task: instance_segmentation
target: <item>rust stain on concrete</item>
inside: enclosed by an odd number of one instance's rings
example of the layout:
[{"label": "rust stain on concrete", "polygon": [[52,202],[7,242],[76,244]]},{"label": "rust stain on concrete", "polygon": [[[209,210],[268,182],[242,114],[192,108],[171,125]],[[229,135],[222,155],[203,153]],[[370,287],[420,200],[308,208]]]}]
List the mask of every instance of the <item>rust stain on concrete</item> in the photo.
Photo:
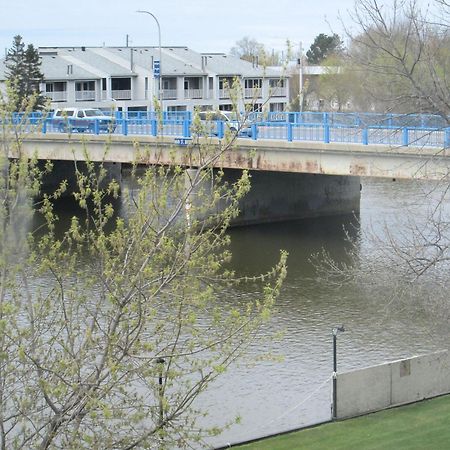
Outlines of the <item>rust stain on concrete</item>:
[{"label": "rust stain on concrete", "polygon": [[359,163],[354,163],[350,165],[350,174],[360,176],[364,176],[368,174],[367,166]]},{"label": "rust stain on concrete", "polygon": [[316,159],[312,161],[307,161],[306,164],[306,171],[309,173],[315,173],[319,172],[319,165]]}]

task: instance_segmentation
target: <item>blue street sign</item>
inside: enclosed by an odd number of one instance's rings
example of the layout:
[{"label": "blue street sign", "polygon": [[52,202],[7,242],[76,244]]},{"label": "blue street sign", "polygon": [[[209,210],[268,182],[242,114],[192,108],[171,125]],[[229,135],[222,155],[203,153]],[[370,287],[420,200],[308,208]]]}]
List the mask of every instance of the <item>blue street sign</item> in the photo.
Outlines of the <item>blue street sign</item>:
[{"label": "blue street sign", "polygon": [[153,65],[153,71],[155,79],[160,77],[160,61],[158,60],[154,60]]}]

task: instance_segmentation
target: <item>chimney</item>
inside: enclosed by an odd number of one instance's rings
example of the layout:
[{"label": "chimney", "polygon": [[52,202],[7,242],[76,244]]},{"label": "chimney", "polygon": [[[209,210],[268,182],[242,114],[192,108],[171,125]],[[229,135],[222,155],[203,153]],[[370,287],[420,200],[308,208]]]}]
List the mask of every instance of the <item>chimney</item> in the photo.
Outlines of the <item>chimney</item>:
[{"label": "chimney", "polygon": [[206,70],[207,62],[207,56],[202,56],[202,71],[205,71]]}]

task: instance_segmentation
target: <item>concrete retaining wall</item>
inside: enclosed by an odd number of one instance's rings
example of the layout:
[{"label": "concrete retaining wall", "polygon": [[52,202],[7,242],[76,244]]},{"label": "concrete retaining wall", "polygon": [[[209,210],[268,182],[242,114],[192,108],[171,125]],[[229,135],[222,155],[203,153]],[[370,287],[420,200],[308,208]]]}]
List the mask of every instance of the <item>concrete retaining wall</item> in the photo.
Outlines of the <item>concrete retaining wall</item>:
[{"label": "concrete retaining wall", "polygon": [[450,392],[450,357],[447,350],[426,355],[414,357],[345,373],[337,373],[337,418],[346,418],[384,409],[389,407],[433,397]]}]

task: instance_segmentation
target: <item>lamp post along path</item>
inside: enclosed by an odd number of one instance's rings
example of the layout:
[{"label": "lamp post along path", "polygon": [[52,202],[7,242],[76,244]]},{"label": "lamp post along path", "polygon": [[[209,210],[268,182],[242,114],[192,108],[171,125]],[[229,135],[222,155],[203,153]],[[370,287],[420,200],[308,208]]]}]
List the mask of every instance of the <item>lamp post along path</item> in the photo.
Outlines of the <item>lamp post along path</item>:
[{"label": "lamp post along path", "polygon": [[159,22],[156,16],[152,13],[146,10],[138,10],[137,13],[142,13],[150,15],[155,21],[157,25],[158,31],[158,35],[159,57],[159,85],[158,83],[159,89],[159,94],[158,96],[159,104],[162,114],[163,112],[163,102],[162,79],[162,58],[161,35],[161,30]]},{"label": "lamp post along path", "polygon": [[342,325],[333,329],[332,333],[333,337],[333,388],[332,411],[332,418],[333,420],[337,419],[337,336],[338,332],[344,332],[345,330],[344,326]]}]

